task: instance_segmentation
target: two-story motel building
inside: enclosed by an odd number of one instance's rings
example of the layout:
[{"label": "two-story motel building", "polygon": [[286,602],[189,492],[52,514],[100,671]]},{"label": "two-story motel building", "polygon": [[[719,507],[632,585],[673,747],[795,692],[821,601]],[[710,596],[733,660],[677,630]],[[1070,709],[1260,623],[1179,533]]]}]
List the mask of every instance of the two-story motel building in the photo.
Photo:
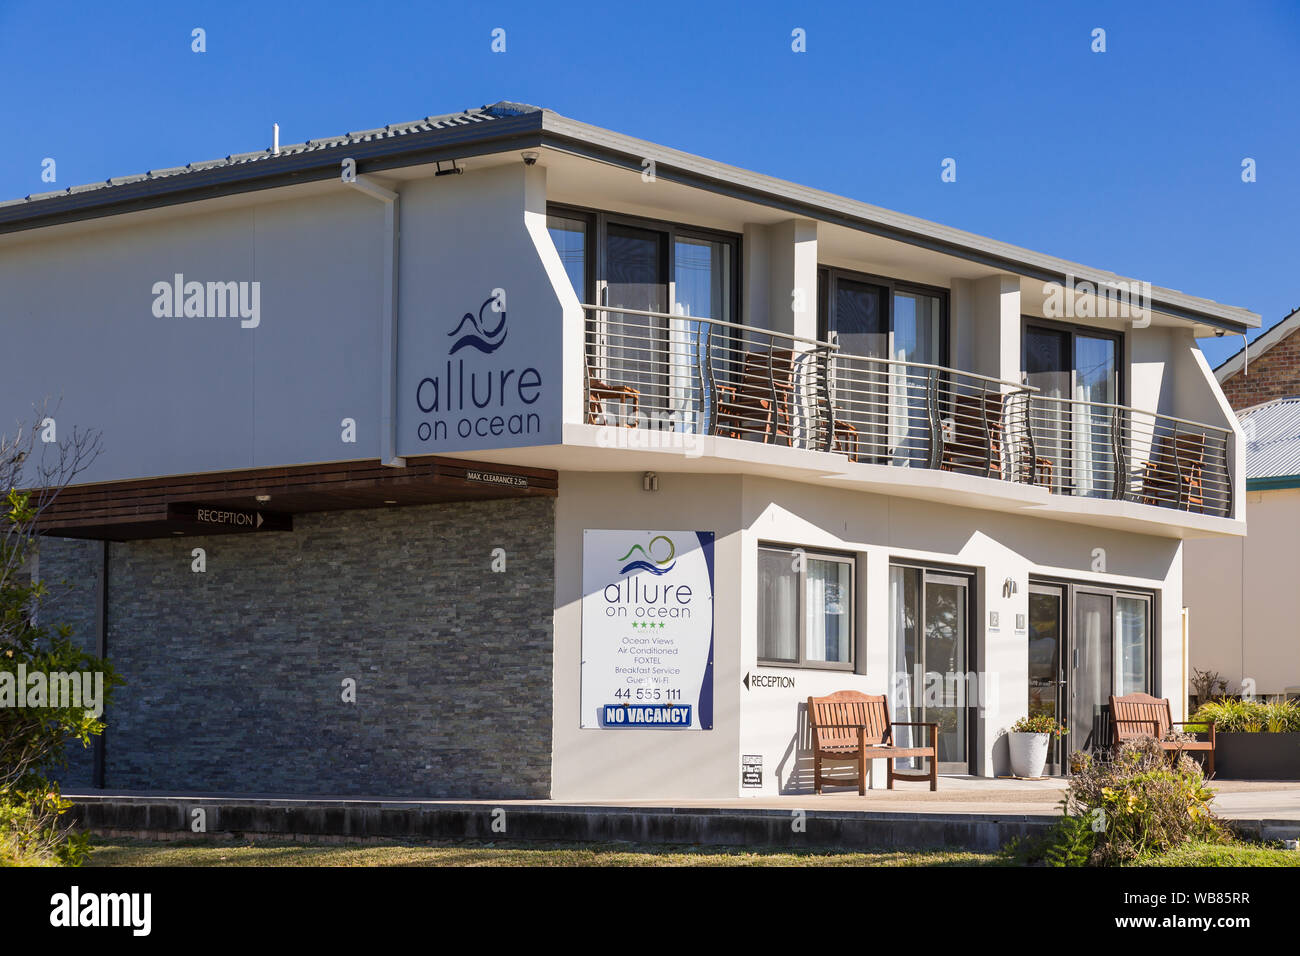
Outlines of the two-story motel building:
[{"label": "two-story motel building", "polygon": [[893,719],[937,723],[941,773],[1006,774],[1005,728],[1028,711],[1056,714],[1070,726],[1069,749],[1105,744],[1107,695],[1142,690],[1184,703],[1183,539],[1245,533],[1239,430],[1195,339],[1258,326],[1255,314],[658,146],[524,105],[492,107],[0,203],[0,327],[25,352],[0,383],[5,421],[30,420],[33,403],[49,399],[59,429],[98,429],[103,452],[50,513],[36,571],[57,593],[43,613],[70,624],[124,676],[102,746],[72,769],[70,782],[113,789],[428,797],[719,798],[810,789],[806,698],[844,688],[889,695]]}]

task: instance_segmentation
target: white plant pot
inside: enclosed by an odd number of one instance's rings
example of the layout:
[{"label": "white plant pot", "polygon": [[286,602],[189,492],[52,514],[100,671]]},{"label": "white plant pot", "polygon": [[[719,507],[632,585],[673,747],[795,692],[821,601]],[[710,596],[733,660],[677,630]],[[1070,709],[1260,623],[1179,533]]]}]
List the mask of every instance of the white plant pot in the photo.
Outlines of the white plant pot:
[{"label": "white plant pot", "polygon": [[1014,775],[1020,777],[1041,777],[1046,763],[1050,741],[1050,735],[1045,733],[1008,732],[1011,766]]}]

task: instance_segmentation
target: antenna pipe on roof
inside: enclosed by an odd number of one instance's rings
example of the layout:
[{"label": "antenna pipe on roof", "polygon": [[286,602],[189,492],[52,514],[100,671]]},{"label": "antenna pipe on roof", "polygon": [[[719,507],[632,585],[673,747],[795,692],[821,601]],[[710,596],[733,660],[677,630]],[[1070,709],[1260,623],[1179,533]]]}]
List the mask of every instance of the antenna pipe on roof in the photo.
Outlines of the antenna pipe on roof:
[{"label": "antenna pipe on roof", "polygon": [[273,155],[280,155],[279,134],[280,129],[278,123],[274,123],[273,126],[273,147],[272,149]]}]

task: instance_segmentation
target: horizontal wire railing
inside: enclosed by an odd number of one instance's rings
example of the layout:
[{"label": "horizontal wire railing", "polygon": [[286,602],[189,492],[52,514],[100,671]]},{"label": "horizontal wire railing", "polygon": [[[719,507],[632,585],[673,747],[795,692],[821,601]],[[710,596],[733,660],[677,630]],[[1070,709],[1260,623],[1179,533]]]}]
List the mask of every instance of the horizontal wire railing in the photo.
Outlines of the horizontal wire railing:
[{"label": "horizontal wire railing", "polygon": [[1217,515],[1231,515],[1230,430],[1112,404],[1050,397],[1032,387],[931,364],[848,354],[833,343],[713,319],[645,310],[586,305],[584,352],[585,420],[593,424],[721,436],[842,454],[856,462],[943,470],[1038,486],[1057,494],[1124,500]]}]

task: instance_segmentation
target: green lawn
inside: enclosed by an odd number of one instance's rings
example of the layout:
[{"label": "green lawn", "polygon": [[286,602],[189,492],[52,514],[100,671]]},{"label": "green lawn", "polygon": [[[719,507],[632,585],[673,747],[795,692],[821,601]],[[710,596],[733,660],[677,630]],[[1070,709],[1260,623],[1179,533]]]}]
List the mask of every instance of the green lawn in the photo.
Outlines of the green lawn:
[{"label": "green lawn", "polygon": [[897,850],[866,852],[763,850],[752,851],[743,848],[591,843],[585,844],[444,842],[424,844],[365,844],[278,842],[218,842],[214,841],[156,842],[96,837],[89,867],[152,866],[988,866],[1002,863],[995,854],[952,850]]},{"label": "green lawn", "polygon": [[[824,850],[747,849],[728,847],[602,843],[491,843],[460,841],[415,844],[411,843],[360,844],[269,841],[192,841],[160,842],[96,837],[89,867],[216,866],[625,866],[1000,866],[1009,864],[997,854],[945,849],[912,849],[857,852]],[[1267,846],[1194,844],[1164,855],[1139,862],[1140,866],[1220,867],[1225,866],[1300,866],[1300,853]]]},{"label": "green lawn", "polygon": [[1142,866],[1181,867],[1230,867],[1239,866],[1262,867],[1300,867],[1300,852],[1287,850],[1273,846],[1246,844],[1221,845],[1204,843],[1198,843],[1185,846],[1150,860],[1143,860],[1133,865]]}]

